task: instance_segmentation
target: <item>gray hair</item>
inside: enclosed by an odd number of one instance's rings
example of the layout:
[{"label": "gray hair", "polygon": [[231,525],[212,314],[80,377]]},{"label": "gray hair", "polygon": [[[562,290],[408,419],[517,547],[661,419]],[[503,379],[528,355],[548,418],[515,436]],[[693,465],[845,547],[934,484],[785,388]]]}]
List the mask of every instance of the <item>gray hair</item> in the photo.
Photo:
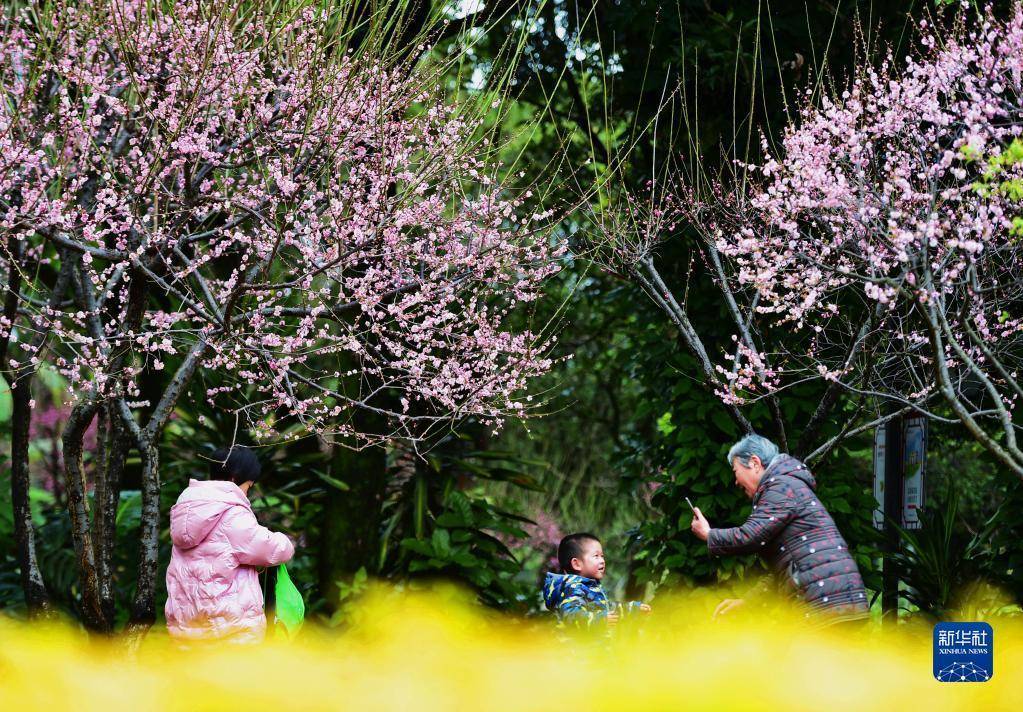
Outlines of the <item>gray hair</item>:
[{"label": "gray hair", "polygon": [[743,466],[749,466],[751,456],[757,456],[766,469],[779,454],[779,449],[773,442],[766,438],[755,434],[751,434],[744,437],[731,447],[727,455],[727,462],[731,466],[736,457]]}]

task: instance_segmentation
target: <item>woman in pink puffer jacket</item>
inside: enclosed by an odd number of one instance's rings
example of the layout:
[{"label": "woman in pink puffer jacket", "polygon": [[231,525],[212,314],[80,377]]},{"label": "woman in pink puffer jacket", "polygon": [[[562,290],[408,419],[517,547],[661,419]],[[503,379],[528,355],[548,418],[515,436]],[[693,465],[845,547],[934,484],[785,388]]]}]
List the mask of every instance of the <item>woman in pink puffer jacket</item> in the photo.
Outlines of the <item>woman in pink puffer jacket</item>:
[{"label": "woman in pink puffer jacket", "polygon": [[230,450],[222,449],[213,454],[209,481],[192,480],[171,510],[172,555],[166,578],[168,596],[165,612],[169,633],[178,640],[218,639],[244,643],[261,641],[265,635],[266,621],[257,569],[291,560],[295,547],[285,534],[272,532],[258,523],[246,494],[262,472],[259,461],[251,450],[236,445]]}]

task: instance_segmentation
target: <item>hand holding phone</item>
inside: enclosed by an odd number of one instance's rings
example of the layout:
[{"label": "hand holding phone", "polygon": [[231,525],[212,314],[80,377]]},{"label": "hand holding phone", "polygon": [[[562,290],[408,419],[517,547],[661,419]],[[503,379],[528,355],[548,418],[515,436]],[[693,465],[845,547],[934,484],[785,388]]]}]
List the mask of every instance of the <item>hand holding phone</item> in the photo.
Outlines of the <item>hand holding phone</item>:
[{"label": "hand holding phone", "polygon": [[693,518],[691,524],[691,529],[698,538],[704,541],[708,539],[710,528],[709,523],[699,509],[692,505],[691,501],[686,497],[687,502],[691,508],[693,513]]}]

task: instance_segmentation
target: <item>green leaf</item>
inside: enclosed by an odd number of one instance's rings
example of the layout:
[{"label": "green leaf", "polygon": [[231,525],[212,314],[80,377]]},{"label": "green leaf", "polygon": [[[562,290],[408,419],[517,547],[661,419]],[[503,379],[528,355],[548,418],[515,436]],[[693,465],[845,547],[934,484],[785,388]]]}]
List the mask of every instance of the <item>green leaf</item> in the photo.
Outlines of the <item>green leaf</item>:
[{"label": "green leaf", "polygon": [[734,437],[736,428],[735,424],[722,409],[718,408],[713,411],[711,419],[715,426],[719,428],[724,434]]},{"label": "green leaf", "polygon": [[3,376],[0,374],[0,423],[4,423],[10,420],[13,412],[13,400],[10,388]]},{"label": "green leaf", "polygon": [[712,487],[706,478],[694,478],[692,482],[690,483],[689,488],[691,492],[699,494],[710,494],[712,491]]},{"label": "green leaf", "polygon": [[414,553],[424,556],[433,556],[434,552],[433,548],[429,542],[420,540],[413,538],[408,538],[400,541],[400,546],[405,549]]},{"label": "green leaf", "polygon": [[849,513],[853,511],[849,504],[843,500],[838,499],[834,499],[829,501],[828,507],[832,512]]},{"label": "green leaf", "polygon": [[439,528],[434,530],[431,540],[434,550],[438,556],[447,556],[451,553],[450,537],[449,532],[445,529]]},{"label": "green leaf", "polygon": [[325,483],[341,491],[350,491],[350,486],[346,483],[317,470],[314,470],[316,476]]},{"label": "green leaf", "polygon": [[456,491],[449,496],[448,500],[451,507],[459,515],[463,522],[468,523],[473,520],[472,508],[468,498],[461,492]]},{"label": "green leaf", "polygon": [[142,502],[141,491],[137,490],[125,490],[120,493],[120,497],[115,518],[115,523],[117,527],[129,527],[137,525],[141,518]]},{"label": "green leaf", "polygon": [[513,461],[517,464],[538,468],[547,468],[549,463],[541,459],[530,458],[521,456],[510,450],[497,450],[489,451],[485,450],[466,453],[465,458],[471,458],[487,460],[494,460]]},{"label": "green leaf", "polygon": [[[43,526],[46,521],[46,517],[44,513],[44,508],[53,506],[56,502],[56,497],[52,492],[38,487],[32,486],[29,491],[30,506],[32,514],[33,523],[38,527]],[[6,488],[9,496],[10,488],[8,485]],[[0,509],[4,509],[1,505]]]},{"label": "green leaf", "polygon": [[684,554],[677,554],[666,557],[663,561],[664,566],[671,568],[682,568],[690,561],[690,557]]},{"label": "green leaf", "polygon": [[426,560],[417,559],[413,561],[409,564],[409,572],[415,572],[422,571],[431,568]]},{"label": "green leaf", "polygon": [[451,529],[468,526],[469,521],[456,512],[447,511],[439,515],[436,520],[437,525],[444,528]]},{"label": "green leaf", "polygon": [[[11,502],[10,469],[4,461],[3,466],[0,470],[0,541],[6,542],[12,537],[14,530],[13,508]],[[8,459],[0,455],[0,462]]]},{"label": "green leaf", "polygon": [[452,541],[456,544],[463,544],[468,542],[472,540],[472,532],[465,530],[459,530],[452,533],[451,537]]},{"label": "green leaf", "polygon": [[467,552],[462,552],[455,554],[452,558],[453,561],[463,567],[476,570],[480,570],[480,566],[481,562],[478,559]]},{"label": "green leaf", "polygon": [[672,413],[668,410],[657,419],[656,423],[657,431],[666,437],[671,435],[677,428],[672,422]]},{"label": "green leaf", "polygon": [[677,460],[677,465],[682,466],[686,464],[695,457],[694,451],[680,448],[676,450]]}]

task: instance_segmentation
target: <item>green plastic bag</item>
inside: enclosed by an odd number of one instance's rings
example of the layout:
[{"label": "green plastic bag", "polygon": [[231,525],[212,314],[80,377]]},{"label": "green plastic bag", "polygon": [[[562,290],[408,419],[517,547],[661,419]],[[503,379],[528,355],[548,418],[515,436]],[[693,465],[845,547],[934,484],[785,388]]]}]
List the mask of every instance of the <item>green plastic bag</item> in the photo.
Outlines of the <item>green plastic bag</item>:
[{"label": "green plastic bag", "polygon": [[301,628],[304,622],[305,606],[301,594],[292,581],[283,563],[278,568],[275,586],[275,610],[276,624],[283,628],[288,638],[293,638]]}]

